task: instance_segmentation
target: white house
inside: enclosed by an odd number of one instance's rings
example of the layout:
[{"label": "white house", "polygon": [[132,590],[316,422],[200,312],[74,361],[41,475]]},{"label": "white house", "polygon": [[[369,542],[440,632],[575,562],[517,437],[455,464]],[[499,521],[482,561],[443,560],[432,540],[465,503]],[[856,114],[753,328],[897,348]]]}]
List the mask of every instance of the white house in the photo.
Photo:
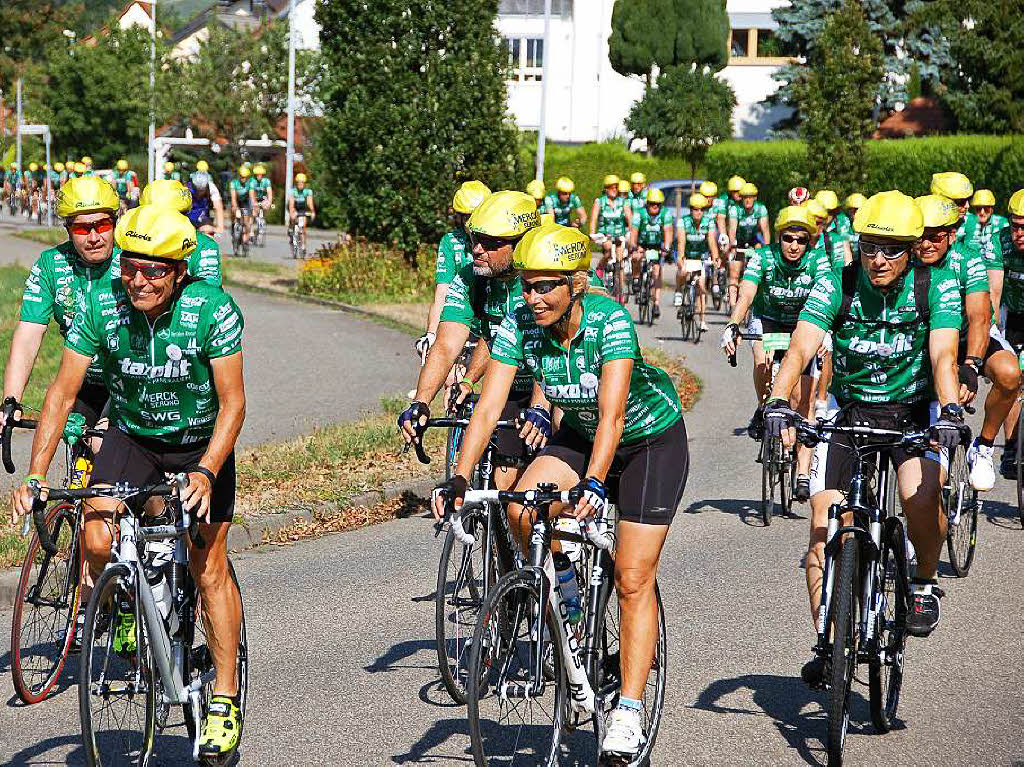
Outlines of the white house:
[{"label": "white house", "polygon": [[[608,40],[611,30],[611,16],[615,0],[551,0],[550,51],[543,50],[544,0],[500,0],[497,28],[506,43],[510,63],[509,107],[521,129],[536,129],[539,123],[542,70],[545,52],[550,56],[547,111],[547,135],[551,140],[570,142],[596,141],[626,134],[624,122],[633,103],[643,95],[644,81],[638,76],[623,76],[612,70],[608,58]],[[727,10],[731,24],[729,65],[718,75],[729,82],[736,93],[738,105],[733,118],[737,137],[762,138],[780,114],[765,112],[759,103],[778,87],[770,75],[790,58],[781,55],[770,10],[789,0],[727,0]]]}]

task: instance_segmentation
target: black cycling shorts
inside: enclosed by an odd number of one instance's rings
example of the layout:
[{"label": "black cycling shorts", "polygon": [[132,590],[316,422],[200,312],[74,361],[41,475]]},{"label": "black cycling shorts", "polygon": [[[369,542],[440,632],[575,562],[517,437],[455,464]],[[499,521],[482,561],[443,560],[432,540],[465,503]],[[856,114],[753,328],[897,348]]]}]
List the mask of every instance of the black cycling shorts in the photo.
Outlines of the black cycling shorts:
[{"label": "black cycling shorts", "polygon": [[[95,459],[90,485],[125,483],[135,486],[141,486],[162,481],[168,473],[172,474],[195,469],[206,450],[207,444],[192,444],[184,446],[171,445],[158,440],[129,435],[119,428],[111,427],[105,433],[100,451]],[[213,489],[209,522],[230,522],[233,516],[236,486],[235,460],[233,451],[228,457],[218,475]]]},{"label": "black cycling shorts", "polygon": [[[913,404],[899,403],[863,403],[852,406],[835,419],[837,425],[864,425],[874,428],[906,431],[926,429],[931,423],[930,404],[926,401]],[[851,479],[854,453],[849,447],[852,443],[846,435],[832,434],[829,442],[819,442],[813,453],[811,473],[811,488],[812,494],[827,490],[849,491]],[[909,459],[922,456],[914,455],[903,449],[889,449],[877,454],[888,454],[892,465],[896,470]],[[923,457],[938,460],[938,454],[929,452]],[[830,396],[830,405],[835,403]]]},{"label": "black cycling shorts", "polygon": [[[670,525],[685,489],[689,465],[688,444],[684,421],[681,417],[675,424],[656,435],[628,444],[620,444],[616,450],[609,476],[609,487],[614,487],[613,475],[618,475],[617,495],[609,493],[616,501],[619,520],[654,525]],[[584,478],[593,446],[591,442],[567,426],[562,426],[539,455],[549,455],[564,461],[579,477]]]},{"label": "black cycling shorts", "polygon": [[[1014,354],[1014,348],[1007,340],[1000,331],[997,325],[991,325],[989,331],[989,339],[988,344],[982,356],[985,363],[996,353],[1002,351],[1008,351]],[[964,333],[960,335],[958,350],[958,364],[964,364],[967,356],[967,335]]]},{"label": "black cycling shorts", "polygon": [[94,427],[101,417],[109,399],[108,392],[103,384],[84,382],[77,394],[73,408],[73,412],[83,415],[86,420],[86,426],[90,428]]},{"label": "black cycling shorts", "polygon": [[1024,314],[1007,311],[1004,335],[1005,339],[1018,354],[1024,347]]},{"label": "black cycling shorts", "polygon": [[[519,436],[517,431],[505,429],[496,430],[495,443],[497,450],[494,462],[496,466],[511,467],[523,466],[531,460],[533,455],[529,453],[525,443]],[[532,393],[519,398],[512,394],[505,404],[500,417],[501,420],[515,420],[521,411],[531,406]]]}]

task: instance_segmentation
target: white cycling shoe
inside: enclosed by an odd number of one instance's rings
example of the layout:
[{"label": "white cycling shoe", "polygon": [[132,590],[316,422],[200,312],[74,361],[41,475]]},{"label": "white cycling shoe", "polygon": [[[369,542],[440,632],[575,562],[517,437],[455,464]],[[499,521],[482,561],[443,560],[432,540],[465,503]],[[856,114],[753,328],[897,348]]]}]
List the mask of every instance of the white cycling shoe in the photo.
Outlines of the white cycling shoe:
[{"label": "white cycling shoe", "polygon": [[995,470],[993,456],[994,450],[992,446],[980,445],[975,441],[967,452],[967,461],[970,468],[970,481],[973,488],[979,492],[990,491],[995,485]]},{"label": "white cycling shoe", "polygon": [[606,735],[601,745],[602,754],[624,757],[631,757],[639,753],[643,735],[640,711],[617,707],[608,715]]},{"label": "white cycling shoe", "polygon": [[673,307],[678,307],[682,306],[683,302],[683,294],[680,292],[675,292],[673,300]]}]

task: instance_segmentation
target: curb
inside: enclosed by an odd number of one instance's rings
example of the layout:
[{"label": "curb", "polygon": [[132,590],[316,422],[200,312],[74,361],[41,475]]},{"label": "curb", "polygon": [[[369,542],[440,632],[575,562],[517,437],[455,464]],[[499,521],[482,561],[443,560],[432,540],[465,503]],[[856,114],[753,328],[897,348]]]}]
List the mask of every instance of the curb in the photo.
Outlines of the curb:
[{"label": "curb", "polygon": [[[345,504],[323,504],[311,509],[294,509],[261,517],[250,524],[236,523],[229,530],[227,543],[229,552],[235,553],[259,547],[277,532],[298,522],[310,522],[315,513],[321,511],[339,511],[343,508],[362,506],[370,507],[409,492],[420,497],[428,497],[440,478],[423,479],[390,483],[378,491],[365,492],[350,498]],[[0,572],[0,609],[13,608],[20,576],[20,566]]]}]

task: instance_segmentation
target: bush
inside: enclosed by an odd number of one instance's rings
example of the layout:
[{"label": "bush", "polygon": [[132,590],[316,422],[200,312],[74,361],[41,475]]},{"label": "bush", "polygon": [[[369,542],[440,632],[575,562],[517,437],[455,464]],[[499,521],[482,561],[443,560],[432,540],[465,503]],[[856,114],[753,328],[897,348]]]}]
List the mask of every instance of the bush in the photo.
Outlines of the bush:
[{"label": "bush", "polygon": [[[866,181],[862,189],[835,189],[841,197],[854,191],[868,194],[895,188],[914,196],[928,193],[932,172],[955,170],[965,173],[977,188],[992,188],[1001,209],[1012,193],[1024,185],[1024,136],[961,136],[876,140],[867,143]],[[801,141],[786,140],[766,142],[724,142],[711,149],[707,159],[707,176],[722,186],[730,175],[737,174],[758,185],[761,198],[773,213],[786,203],[788,188],[799,185],[807,185],[810,174],[806,145]]]},{"label": "bush", "polygon": [[351,304],[382,303],[405,303],[430,300],[434,292],[435,270],[434,252],[424,247],[420,248],[415,266],[410,265],[402,252],[362,241],[325,246],[318,251],[315,258],[306,262],[298,278],[297,291],[304,294],[330,298]]}]

